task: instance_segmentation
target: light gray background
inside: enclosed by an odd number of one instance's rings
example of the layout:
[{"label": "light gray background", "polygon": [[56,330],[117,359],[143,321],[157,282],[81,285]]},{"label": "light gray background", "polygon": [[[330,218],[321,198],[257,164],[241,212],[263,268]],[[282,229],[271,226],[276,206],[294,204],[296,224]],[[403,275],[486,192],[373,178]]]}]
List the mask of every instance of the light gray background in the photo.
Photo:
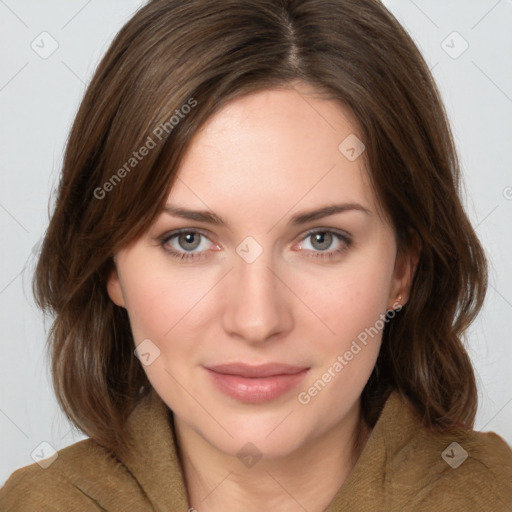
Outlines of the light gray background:
[{"label": "light gray background", "polygon": [[[45,325],[32,300],[30,283],[39,241],[47,225],[49,197],[58,180],[64,146],[76,109],[95,68],[117,31],[142,3],[138,0],[19,0],[0,0],[0,180],[1,266],[0,271],[0,486],[16,468],[33,463],[31,455],[45,441],[58,450],[85,437],[72,429],[58,407],[51,386],[45,351]],[[512,345],[510,341],[512,308],[511,273],[512,165],[512,0],[386,0],[386,4],[415,40],[430,66],[439,85],[452,125],[465,175],[467,209],[491,261],[490,287],[484,310],[468,334],[469,351],[477,371],[480,403],[475,429],[495,431],[512,445]],[[59,46],[51,56],[44,55],[55,44]]]}]

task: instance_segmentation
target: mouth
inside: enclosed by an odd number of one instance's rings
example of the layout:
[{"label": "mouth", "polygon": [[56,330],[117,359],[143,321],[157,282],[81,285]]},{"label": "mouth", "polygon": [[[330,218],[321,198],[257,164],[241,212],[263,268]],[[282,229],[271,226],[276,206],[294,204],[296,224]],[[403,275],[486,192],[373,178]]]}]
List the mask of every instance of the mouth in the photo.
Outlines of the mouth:
[{"label": "mouth", "polygon": [[295,388],[306,375],[310,368],[278,363],[270,363],[257,366],[253,366],[242,363],[232,363],[221,365],[204,367],[218,390],[235,400],[247,403],[262,403],[274,400]]}]

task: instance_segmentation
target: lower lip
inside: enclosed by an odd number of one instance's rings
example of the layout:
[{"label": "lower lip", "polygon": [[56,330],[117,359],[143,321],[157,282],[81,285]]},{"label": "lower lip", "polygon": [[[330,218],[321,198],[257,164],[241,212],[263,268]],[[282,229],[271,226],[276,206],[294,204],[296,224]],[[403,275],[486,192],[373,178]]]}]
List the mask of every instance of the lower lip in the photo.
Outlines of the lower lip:
[{"label": "lower lip", "polygon": [[296,374],[271,376],[262,378],[245,378],[240,376],[223,374],[207,369],[207,370],[218,389],[232,398],[247,403],[262,403],[274,400],[286,393],[297,386],[307,373],[308,368]]}]

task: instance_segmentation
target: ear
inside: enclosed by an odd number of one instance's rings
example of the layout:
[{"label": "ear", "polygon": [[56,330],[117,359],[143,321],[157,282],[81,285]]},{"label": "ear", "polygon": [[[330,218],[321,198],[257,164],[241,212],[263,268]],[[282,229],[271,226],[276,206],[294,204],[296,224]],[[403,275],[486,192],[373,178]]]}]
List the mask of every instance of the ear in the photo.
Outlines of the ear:
[{"label": "ear", "polygon": [[408,247],[397,253],[393,277],[388,300],[388,309],[396,309],[398,305],[403,306],[408,302],[411,288],[416,269],[421,253],[421,244],[416,234],[412,234],[410,240]]},{"label": "ear", "polygon": [[125,301],[120,280],[114,257],[114,266],[107,280],[107,291],[110,298],[115,304],[122,307],[126,307],[125,305]]}]

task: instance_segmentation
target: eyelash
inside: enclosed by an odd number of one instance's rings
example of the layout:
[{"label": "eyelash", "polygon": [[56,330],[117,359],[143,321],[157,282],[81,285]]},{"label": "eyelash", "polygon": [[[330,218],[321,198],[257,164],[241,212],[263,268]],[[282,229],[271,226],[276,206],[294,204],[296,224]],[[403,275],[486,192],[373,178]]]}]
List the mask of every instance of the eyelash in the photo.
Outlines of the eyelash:
[{"label": "eyelash", "polygon": [[[301,240],[301,242],[315,234],[322,233],[330,233],[344,244],[341,248],[331,251],[326,252],[318,251],[307,251],[307,257],[320,258],[329,260],[338,256],[352,246],[352,240],[350,236],[338,230],[317,228],[307,232]],[[184,234],[197,234],[202,236],[208,238],[206,234],[198,230],[188,229],[182,229],[168,233],[159,238],[159,243],[167,254],[179,260],[194,260],[198,261],[208,257],[207,251],[195,253],[178,252],[173,249],[169,249],[166,245],[169,241],[178,236]]]}]

